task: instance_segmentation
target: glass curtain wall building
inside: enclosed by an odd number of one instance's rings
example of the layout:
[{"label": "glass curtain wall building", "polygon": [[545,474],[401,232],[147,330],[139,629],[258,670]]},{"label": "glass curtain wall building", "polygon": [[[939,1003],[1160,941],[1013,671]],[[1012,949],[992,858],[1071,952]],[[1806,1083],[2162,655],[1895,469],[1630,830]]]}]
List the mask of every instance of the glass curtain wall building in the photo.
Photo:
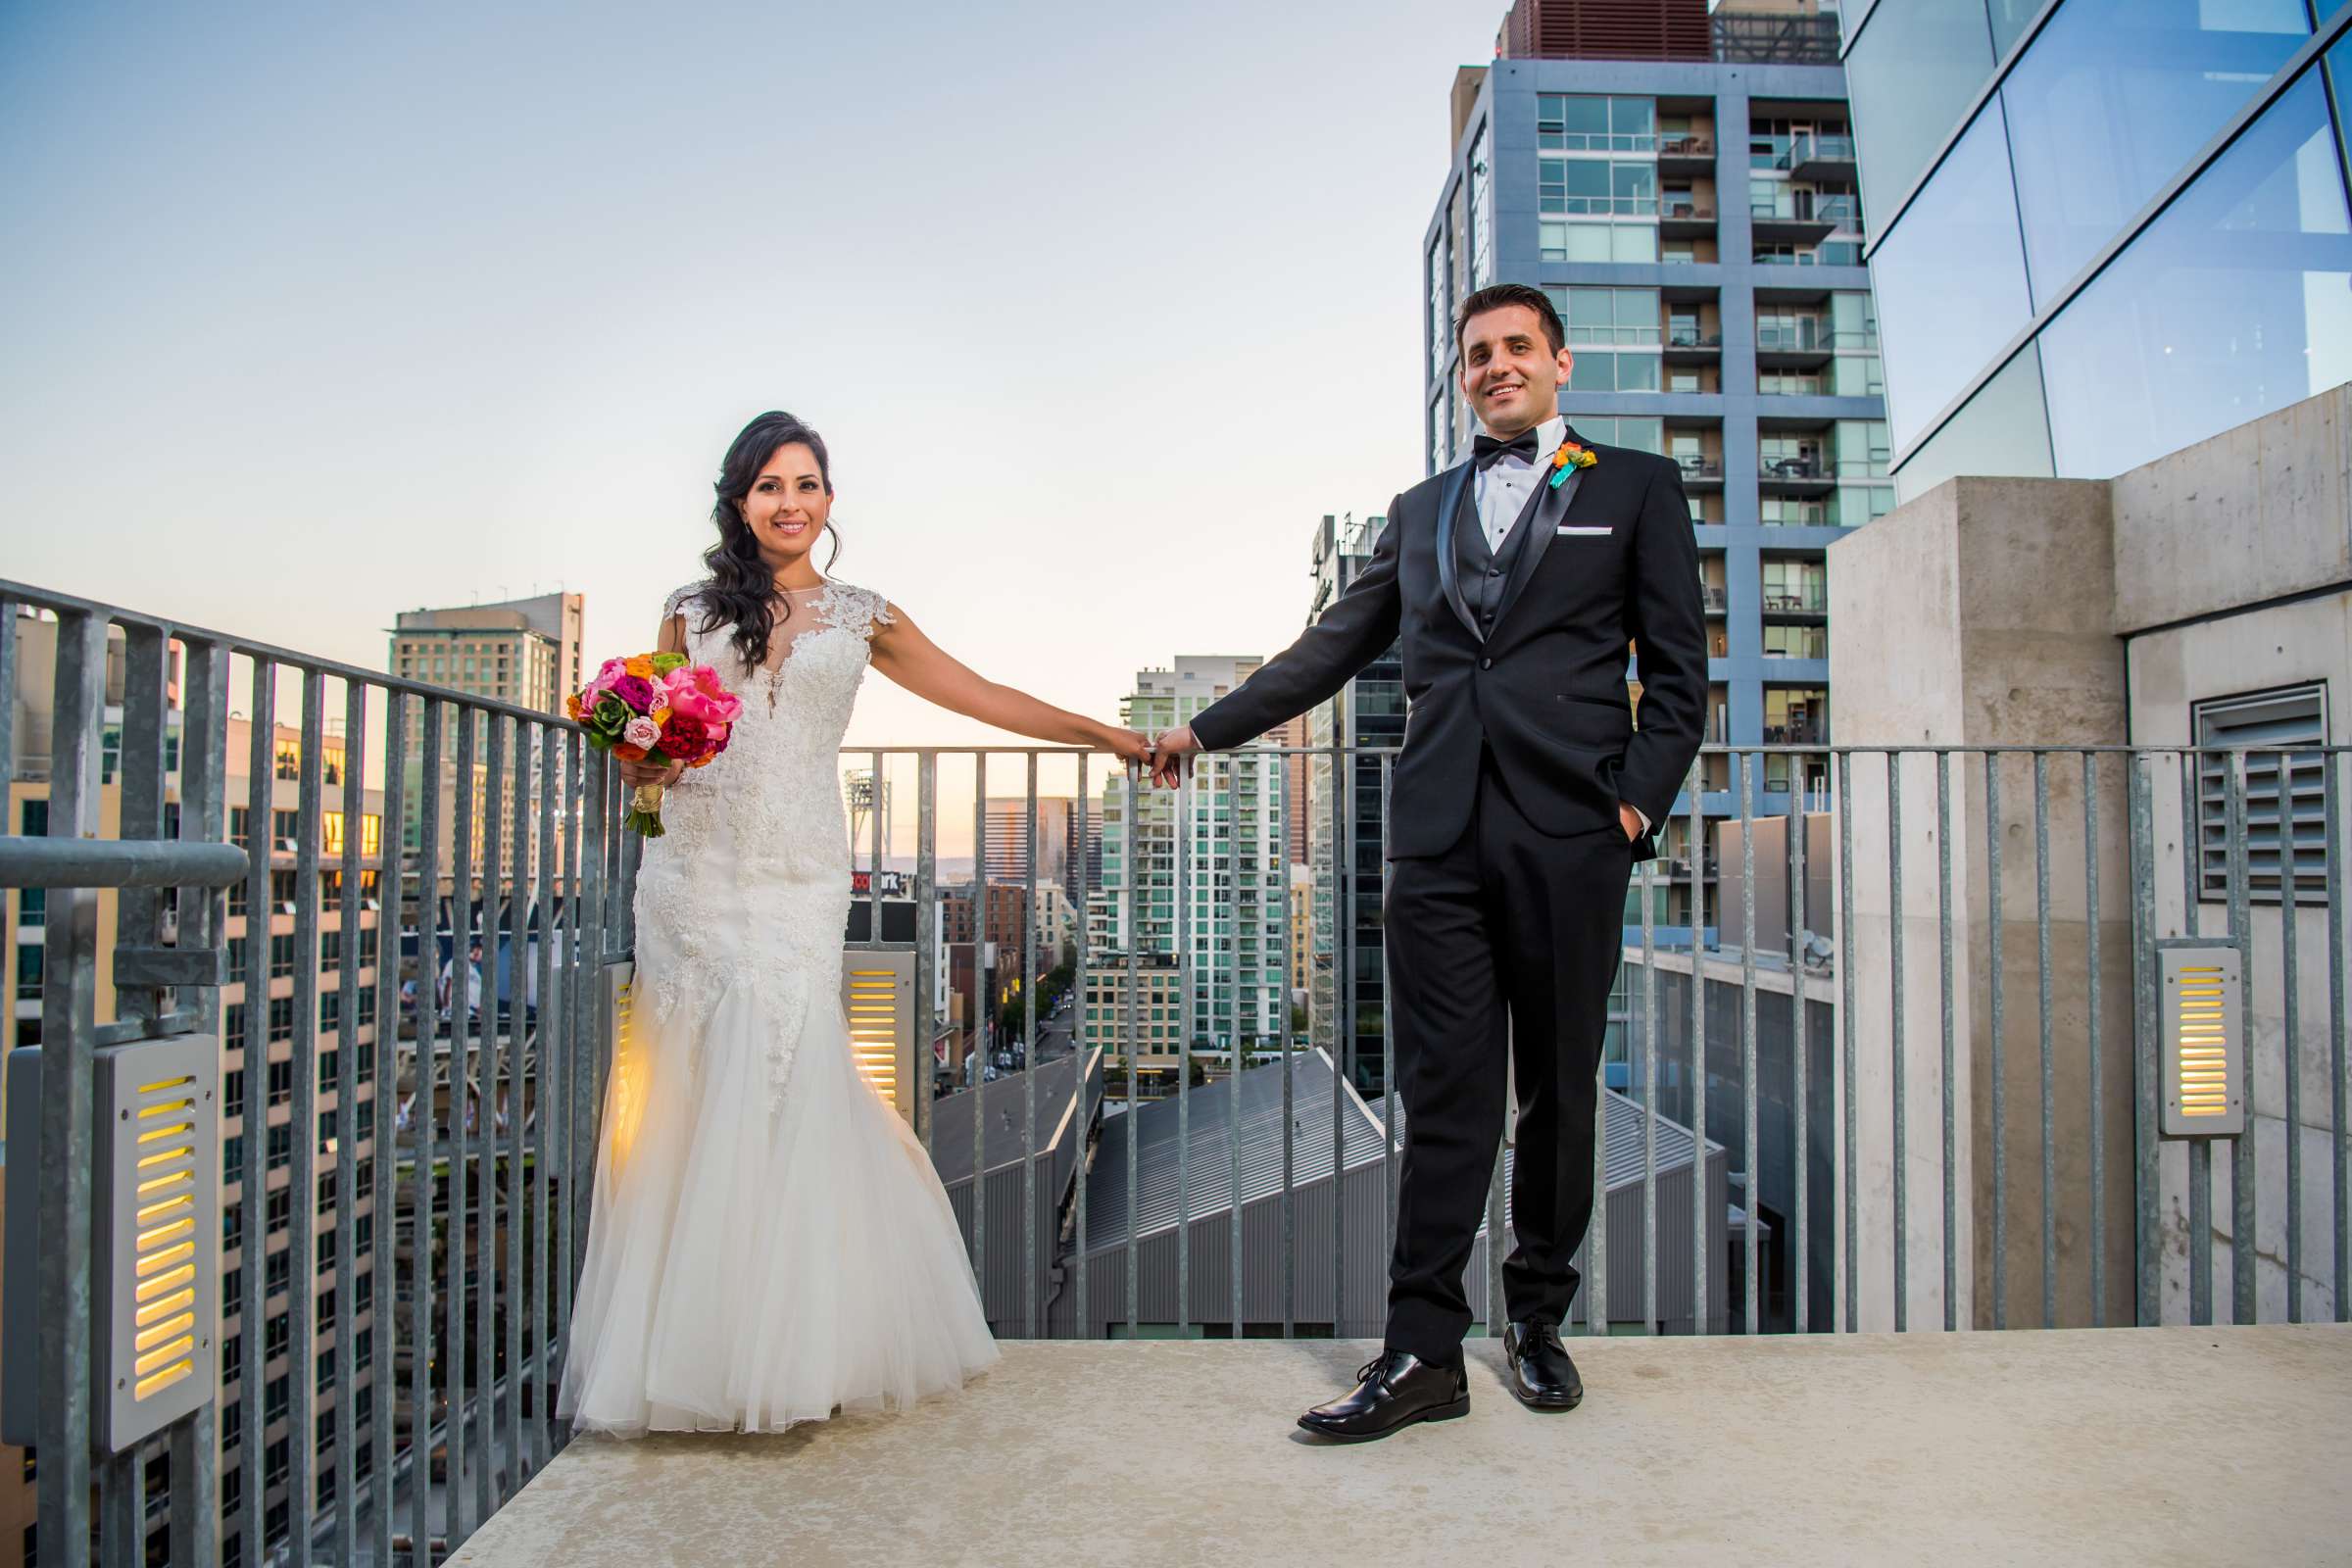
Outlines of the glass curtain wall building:
[{"label": "glass curtain wall building", "polygon": [[[1729,58],[1720,31],[1713,60],[1504,59],[1463,72],[1455,86],[1455,154],[1424,237],[1426,469],[1433,473],[1468,458],[1475,423],[1457,385],[1451,312],[1468,291],[1501,279],[1543,286],[1565,321],[1576,366],[1559,407],[1585,438],[1674,456],[1682,467],[1695,524],[1711,657],[1707,742],[1805,745],[1831,742],[1826,547],[1894,505],[1873,298],[1862,256],[1869,237],[1843,74],[1825,39],[1813,64]],[[1800,790],[1827,793],[1828,756],[1772,756],[1752,782],[1756,811],[1786,812]],[[1660,925],[1687,928],[1691,849],[1687,797],[1661,838],[1662,854],[1685,874],[1655,895]],[[1713,755],[1702,761],[1702,810],[1712,818],[1739,813],[1729,760]]]},{"label": "glass curtain wall building", "polygon": [[1850,9],[1844,57],[1860,135],[1860,190],[1878,223],[1867,247],[1884,325],[1897,488],[1905,500],[1957,473],[2104,478],[2352,379],[2352,238],[2345,168],[2346,93],[2352,90],[2352,6],[2294,0],[1882,0]]}]

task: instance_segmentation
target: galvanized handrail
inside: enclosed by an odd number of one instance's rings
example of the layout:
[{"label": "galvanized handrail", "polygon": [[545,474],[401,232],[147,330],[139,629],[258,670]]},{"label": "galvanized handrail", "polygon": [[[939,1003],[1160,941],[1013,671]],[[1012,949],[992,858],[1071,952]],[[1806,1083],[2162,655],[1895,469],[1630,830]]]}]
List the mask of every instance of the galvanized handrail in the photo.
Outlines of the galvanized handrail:
[{"label": "galvanized handrail", "polygon": [[[1595,1201],[1574,1329],[1762,1331],[2345,1317],[2352,1234],[2339,747],[1846,744],[1709,745],[1650,862],[1639,871],[1595,1144]],[[563,719],[67,598],[0,584],[0,690],[12,687],[19,602],[56,614],[60,653],[48,840],[0,840],[0,879],[49,887],[43,1047],[65,1070],[44,1102],[44,1211],[63,1217],[44,1292],[43,1534],[87,1529],[91,1476],[109,1560],[128,1560],[145,1526],[144,1451],[88,1460],[88,1064],[102,1040],[223,1022],[208,987],[119,967],[118,1020],[100,1025],[94,887],[122,886],[118,952],[232,945],[224,883],[286,929],[245,938],[246,1054],[235,1231],[236,1395],[168,1432],[172,1561],[331,1557],[427,1562],[436,1537],[455,1546],[564,1443],[552,1398],[587,1225],[597,1128],[617,1033],[638,839],[616,831],[617,779]],[[999,1333],[1376,1333],[1404,1140],[1390,1030],[1378,923],[1396,748],[1352,743],[1225,753],[1172,796],[1066,747],[861,747],[843,753],[873,781],[864,866],[886,864],[889,784],[913,785],[913,943],[890,939],[883,877],[868,880],[863,946],[914,954],[909,1113],[920,1141],[946,1161],[927,1064],[942,992],[941,802],[969,764],[975,827],[987,816],[990,768],[1020,760],[1017,836],[1035,882],[1046,773],[1075,778],[1076,844],[1107,813],[1120,855],[1093,908],[1130,941],[1077,944],[1076,1069],[1046,1089],[1036,987],[1042,910],[1032,895],[1017,914],[1026,1071],[969,1126],[971,1175],[951,1185]],[[2245,1016],[2277,977],[2286,1000],[2255,1039],[2286,1093],[2230,1141],[2218,1196],[2211,1142],[2161,1137],[2157,945],[2205,932],[2240,956]],[[399,1040],[399,918],[366,975],[361,834],[380,779],[385,910],[416,912],[416,1036]],[[224,844],[231,659],[250,676],[252,833],[291,808],[298,846],[289,856]],[[124,628],[121,839],[97,839],[108,621]],[[2248,772],[2318,756],[2323,831],[2297,830],[2248,792]],[[1308,984],[1293,985],[1292,769],[1312,774]],[[269,1335],[268,1243],[282,1226],[291,1276],[331,1286],[332,1326],[293,1288],[283,1349]],[[283,1153],[270,1148],[270,969],[286,956]],[[1168,1102],[1145,1094],[1146,1005],[1178,1010]],[[323,852],[325,721],[341,683],[341,855]],[[298,777],[276,805],[279,677],[301,683]],[[445,885],[455,1004],[445,1021],[429,1001]],[[1481,1241],[1470,1296],[1498,1326],[1500,1248]],[[991,937],[986,885],[1007,874],[976,833],[974,937]],[[316,1180],[330,1172],[343,1219],[322,1251]],[[486,935],[481,1014],[466,1005],[465,953]],[[1273,861],[1245,872],[1234,839],[1250,813]],[[216,1450],[243,1493],[217,1536]],[[2285,875],[2256,851],[2277,835],[2310,863]],[[1823,836],[1766,837],[1795,801]],[[1499,1151],[1489,1198],[1489,1237],[1508,1228]],[[1123,1093],[1096,1093],[1089,1073],[1124,1054]],[[2258,1193],[2254,1147],[2293,1136]],[[1279,999],[1253,1037],[1242,1030],[1250,991]],[[2330,1150],[2325,1201],[2305,1189],[2322,1134]],[[278,1420],[289,1451],[282,1482],[262,1486]],[[2194,1264],[2177,1299],[2159,1264],[2175,1249]],[[966,1002],[983,1021],[997,1001],[975,962]],[[164,662],[176,641],[188,660],[174,710]],[[1018,1129],[1012,1159],[991,1152],[986,1123]],[[373,1200],[371,1247],[347,1206]],[[2037,1160],[2035,1179],[2011,1182],[2015,1152]],[[404,1073],[416,1093],[388,1143]]]}]

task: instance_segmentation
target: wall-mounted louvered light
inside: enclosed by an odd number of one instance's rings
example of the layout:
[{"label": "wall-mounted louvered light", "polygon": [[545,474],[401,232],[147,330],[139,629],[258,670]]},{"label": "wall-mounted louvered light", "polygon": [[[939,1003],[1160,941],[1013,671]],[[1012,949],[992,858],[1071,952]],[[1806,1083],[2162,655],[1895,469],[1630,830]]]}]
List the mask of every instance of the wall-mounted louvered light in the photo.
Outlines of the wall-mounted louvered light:
[{"label": "wall-mounted louvered light", "polygon": [[2159,958],[2164,1088],[2163,1134],[2173,1138],[2235,1137],[2245,1127],[2240,954],[2232,947],[2159,945]]},{"label": "wall-mounted louvered light", "polygon": [[649,1054],[638,1034],[634,1019],[634,963],[604,965],[609,1014],[612,1021],[613,1035],[608,1113],[611,1118],[610,1153],[612,1170],[616,1174],[627,1165],[649,1095]]},{"label": "wall-mounted louvered light", "polygon": [[217,1090],[219,1041],[192,1033],[102,1050],[96,1054],[96,1095],[101,1148],[93,1193],[95,1296],[105,1326],[93,1334],[102,1402],[100,1440],[118,1452],[211,1399],[214,1390],[218,1250],[220,1233]]},{"label": "wall-mounted louvered light", "polygon": [[869,1085],[901,1115],[911,1115],[913,1081],[913,954],[850,948],[844,954],[843,1000],[855,1060]]}]

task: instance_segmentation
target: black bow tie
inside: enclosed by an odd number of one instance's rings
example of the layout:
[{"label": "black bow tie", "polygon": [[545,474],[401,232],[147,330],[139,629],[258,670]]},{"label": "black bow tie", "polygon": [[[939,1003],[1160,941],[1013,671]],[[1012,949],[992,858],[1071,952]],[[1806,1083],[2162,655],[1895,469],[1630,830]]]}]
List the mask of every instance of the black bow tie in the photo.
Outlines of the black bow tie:
[{"label": "black bow tie", "polygon": [[1482,432],[1475,436],[1473,444],[1474,465],[1478,471],[1483,471],[1506,455],[1513,456],[1532,466],[1536,460],[1539,443],[1536,429],[1530,429],[1507,441],[1501,441]]}]

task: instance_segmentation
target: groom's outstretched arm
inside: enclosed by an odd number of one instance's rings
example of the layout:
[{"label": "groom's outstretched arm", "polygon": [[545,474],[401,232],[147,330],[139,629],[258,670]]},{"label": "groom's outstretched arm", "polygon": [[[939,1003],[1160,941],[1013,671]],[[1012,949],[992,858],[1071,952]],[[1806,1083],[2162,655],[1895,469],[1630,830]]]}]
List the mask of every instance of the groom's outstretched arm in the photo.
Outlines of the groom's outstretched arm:
[{"label": "groom's outstretched arm", "polygon": [[1240,687],[1200,713],[1188,727],[1200,750],[1217,751],[1241,745],[1328,699],[1396,642],[1400,620],[1397,573],[1400,500],[1392,500],[1389,519],[1369,564],[1345,592],[1290,647],[1259,668]]}]

